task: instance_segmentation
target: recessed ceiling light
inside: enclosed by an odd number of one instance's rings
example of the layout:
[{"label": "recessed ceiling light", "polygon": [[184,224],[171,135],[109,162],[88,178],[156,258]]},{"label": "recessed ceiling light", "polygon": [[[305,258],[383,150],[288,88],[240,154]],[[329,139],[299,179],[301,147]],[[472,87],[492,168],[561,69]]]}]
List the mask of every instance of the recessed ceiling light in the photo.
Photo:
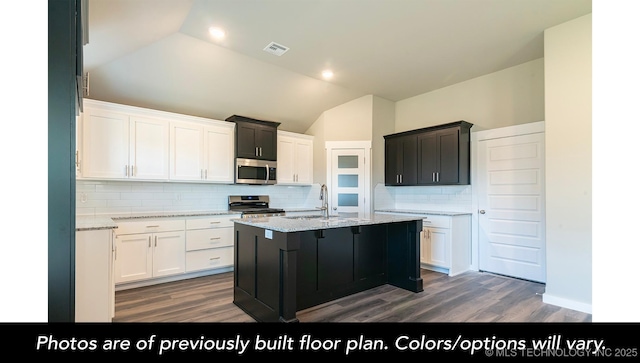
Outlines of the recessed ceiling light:
[{"label": "recessed ceiling light", "polygon": [[220,39],[224,38],[225,34],[224,30],[223,30],[220,28],[214,27],[210,27],[209,30],[210,35],[216,39]]},{"label": "recessed ceiling light", "polygon": [[322,77],[325,79],[331,79],[333,76],[333,72],[330,70],[324,70],[322,73]]}]

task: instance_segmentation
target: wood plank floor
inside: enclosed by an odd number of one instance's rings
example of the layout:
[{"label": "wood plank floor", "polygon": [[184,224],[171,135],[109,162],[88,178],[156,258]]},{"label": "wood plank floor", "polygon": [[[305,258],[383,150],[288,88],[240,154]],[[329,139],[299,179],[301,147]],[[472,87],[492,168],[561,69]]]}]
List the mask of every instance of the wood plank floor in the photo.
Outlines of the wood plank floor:
[{"label": "wood plank floor", "polygon": [[[480,272],[469,272],[453,277],[427,270],[421,270],[424,286],[424,292],[415,293],[391,286],[385,285],[303,310],[296,313],[301,322],[592,322],[592,315],[543,303],[544,284],[537,283]],[[233,303],[233,272],[219,274],[115,292],[115,322],[256,322]]]}]

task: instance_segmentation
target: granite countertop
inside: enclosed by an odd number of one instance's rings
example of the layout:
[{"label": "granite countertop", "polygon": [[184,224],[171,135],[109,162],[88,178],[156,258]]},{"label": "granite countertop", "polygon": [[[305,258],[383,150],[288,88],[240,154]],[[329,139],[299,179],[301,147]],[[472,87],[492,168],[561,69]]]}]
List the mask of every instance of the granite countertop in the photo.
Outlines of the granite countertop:
[{"label": "granite countertop", "polygon": [[103,216],[77,216],[75,223],[76,223],[75,228],[76,231],[98,230],[105,229],[110,229],[117,228],[116,224],[112,218]]},{"label": "granite countertop", "polygon": [[117,228],[116,221],[121,220],[156,218],[173,218],[199,216],[230,215],[240,215],[240,212],[234,212],[227,210],[215,210],[213,211],[187,211],[181,212],[177,211],[171,212],[154,212],[134,214],[119,215],[89,216],[76,216],[76,231],[107,229]]},{"label": "granite countertop", "polygon": [[470,212],[447,211],[427,210],[413,210],[391,209],[378,209],[374,211],[376,212],[393,213],[404,214],[427,215],[441,215],[448,216],[469,215],[473,214]]},{"label": "granite countertop", "polygon": [[316,216],[306,217],[308,218],[279,216],[259,218],[233,219],[234,222],[238,223],[281,232],[295,232],[333,228],[337,228],[364,225],[383,224],[388,223],[421,220],[421,217],[411,216],[387,215],[375,214],[368,218],[332,216],[328,219]]}]

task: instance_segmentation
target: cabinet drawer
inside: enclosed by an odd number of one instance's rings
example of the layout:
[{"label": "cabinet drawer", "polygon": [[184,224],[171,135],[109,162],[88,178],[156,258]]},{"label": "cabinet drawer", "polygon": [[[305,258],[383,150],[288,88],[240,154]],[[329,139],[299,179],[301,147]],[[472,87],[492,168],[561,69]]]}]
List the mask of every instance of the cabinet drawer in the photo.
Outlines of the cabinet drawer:
[{"label": "cabinet drawer", "polygon": [[217,247],[233,246],[234,243],[233,234],[234,229],[230,227],[224,228],[214,228],[194,230],[187,230],[186,235],[186,250],[188,251],[212,248]]},{"label": "cabinet drawer", "polygon": [[449,216],[435,215],[428,215],[423,218],[423,227],[446,228],[450,228],[451,224],[451,217]]},{"label": "cabinet drawer", "polygon": [[186,272],[217,268],[231,266],[233,265],[234,251],[233,245],[229,247],[205,249],[205,250],[190,251],[186,253]]},{"label": "cabinet drawer", "polygon": [[190,218],[186,220],[186,230],[195,229],[215,228],[228,227],[233,227],[234,223],[230,220],[233,218],[238,218],[240,215],[225,215],[221,216],[202,217],[194,218]]},{"label": "cabinet drawer", "polygon": [[118,228],[115,229],[116,236],[117,235],[147,233],[171,231],[177,231],[184,230],[185,226],[185,222],[184,219],[142,219],[140,220],[130,220],[116,221]]}]

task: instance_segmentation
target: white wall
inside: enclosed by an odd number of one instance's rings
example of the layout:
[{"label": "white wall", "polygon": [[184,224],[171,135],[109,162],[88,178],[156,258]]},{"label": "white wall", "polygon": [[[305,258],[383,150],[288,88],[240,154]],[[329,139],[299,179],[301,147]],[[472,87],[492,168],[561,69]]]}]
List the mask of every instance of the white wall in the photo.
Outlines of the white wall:
[{"label": "white wall", "polygon": [[[379,183],[384,184],[384,169],[385,165],[384,160],[385,152],[384,135],[394,133],[395,123],[395,103],[380,97],[373,96],[372,129],[372,186],[374,187]],[[375,195],[374,202],[375,204]]]},{"label": "white wall", "polygon": [[592,18],[590,14],[545,30],[545,81],[546,209],[547,276],[546,292],[543,297],[545,302],[590,312],[592,301],[592,146]]},{"label": "white wall", "polygon": [[395,132],[403,131],[463,120],[473,123],[472,132],[539,121],[544,120],[544,62],[542,58],[516,66],[410,98],[396,102]]},{"label": "white wall", "polygon": [[326,160],[325,141],[368,141],[372,139],[373,111],[374,96],[367,95],[325,111],[304,133],[314,136],[314,182],[321,184],[326,183]]}]

